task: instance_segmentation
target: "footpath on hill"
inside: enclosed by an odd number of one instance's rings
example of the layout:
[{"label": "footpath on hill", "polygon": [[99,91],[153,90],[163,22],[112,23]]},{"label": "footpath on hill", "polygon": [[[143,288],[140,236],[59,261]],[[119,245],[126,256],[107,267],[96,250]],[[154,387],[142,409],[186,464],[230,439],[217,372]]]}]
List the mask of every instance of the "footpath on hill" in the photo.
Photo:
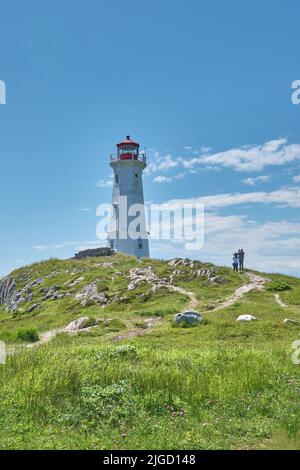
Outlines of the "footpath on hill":
[{"label": "footpath on hill", "polygon": [[[238,300],[248,293],[255,290],[258,291],[263,291],[266,283],[270,282],[270,279],[251,272],[247,272],[246,275],[249,279],[250,282],[244,284],[236,289],[233,294],[211,310],[209,312],[218,311],[234,304]],[[40,334],[40,338],[38,342],[25,346],[28,348],[36,347],[49,342],[61,333],[75,334],[81,332],[88,331],[97,326],[97,325],[79,329],[74,331],[68,324],[68,326],[47,331]],[[146,329],[138,329],[136,328],[126,332],[113,338],[115,340],[123,340],[129,338],[146,334],[152,329],[155,323],[159,321],[159,318],[145,318]],[[187,309],[194,310],[198,307],[198,302],[195,293],[181,287],[170,284],[164,284],[171,291],[179,293],[186,296],[191,300],[187,308]],[[273,297],[277,303],[282,307],[287,307],[280,299],[279,295]]]}]

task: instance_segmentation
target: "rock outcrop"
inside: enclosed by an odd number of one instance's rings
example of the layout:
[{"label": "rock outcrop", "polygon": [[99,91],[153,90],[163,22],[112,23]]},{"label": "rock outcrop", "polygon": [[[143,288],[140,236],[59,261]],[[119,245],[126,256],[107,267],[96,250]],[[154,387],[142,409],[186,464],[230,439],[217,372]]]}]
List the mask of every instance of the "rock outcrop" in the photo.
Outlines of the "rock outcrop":
[{"label": "rock outcrop", "polygon": [[159,277],[153,272],[151,267],[146,268],[135,268],[131,269],[128,278],[130,279],[130,283],[128,285],[128,290],[133,290],[137,288],[140,283],[147,283],[151,285],[153,290],[156,290],[164,286],[168,285],[168,282],[164,279]]},{"label": "rock outcrop", "polygon": [[97,286],[97,282],[95,280],[94,282],[90,284],[85,286],[80,293],[75,296],[75,299],[80,301],[80,305],[84,307],[87,306],[95,304],[102,306],[106,304],[107,304],[108,300],[107,296],[103,293],[99,293]]},{"label": "rock outcrop", "polygon": [[4,305],[8,303],[10,300],[14,293],[16,289],[16,285],[15,280],[11,277],[9,276],[0,281],[0,305]]},{"label": "rock outcrop", "polygon": [[86,328],[89,326],[91,326],[91,321],[89,317],[81,317],[73,321],[64,328],[64,331],[67,332],[75,332]]},{"label": "rock outcrop", "polygon": [[168,264],[170,267],[175,268],[173,272],[170,277],[170,283],[172,283],[176,277],[184,274],[186,276],[187,271],[190,279],[193,280],[200,278],[211,285],[221,284],[225,283],[225,279],[218,274],[218,270],[214,267],[203,267],[203,264],[198,261],[192,260],[188,258],[176,258],[169,261]]},{"label": "rock outcrop", "polygon": [[14,290],[5,304],[8,311],[15,312],[23,302],[31,302],[33,297],[32,290],[44,282],[44,278],[39,278],[35,280],[30,282],[26,285],[26,286],[19,290]]}]

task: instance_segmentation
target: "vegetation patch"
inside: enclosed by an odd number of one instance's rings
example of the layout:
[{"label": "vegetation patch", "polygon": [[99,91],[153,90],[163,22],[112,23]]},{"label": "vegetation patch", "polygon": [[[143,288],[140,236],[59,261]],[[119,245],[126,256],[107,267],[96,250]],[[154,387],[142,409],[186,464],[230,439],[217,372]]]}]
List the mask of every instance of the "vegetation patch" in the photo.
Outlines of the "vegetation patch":
[{"label": "vegetation patch", "polygon": [[35,342],[39,341],[39,337],[38,330],[34,327],[28,327],[26,328],[19,328],[21,329],[17,330],[16,337],[17,341],[28,342],[34,343]]},{"label": "vegetation patch", "polygon": [[280,292],[284,291],[291,290],[292,286],[288,283],[283,281],[273,281],[267,285],[267,290],[270,291]]}]

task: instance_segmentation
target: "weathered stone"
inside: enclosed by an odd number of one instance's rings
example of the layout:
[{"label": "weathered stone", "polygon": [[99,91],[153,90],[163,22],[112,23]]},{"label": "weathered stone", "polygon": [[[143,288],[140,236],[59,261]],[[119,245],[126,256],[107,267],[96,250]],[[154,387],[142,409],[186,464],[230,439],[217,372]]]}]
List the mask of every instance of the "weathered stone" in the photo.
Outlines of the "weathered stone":
[{"label": "weathered stone", "polygon": [[45,294],[42,300],[44,301],[49,300],[57,300],[71,294],[65,292],[63,293],[58,293],[58,291],[62,288],[59,286],[54,285],[54,286],[49,287],[42,290],[40,291],[43,292]]},{"label": "weathered stone", "polygon": [[248,314],[244,315],[240,315],[237,319],[236,321],[244,321],[242,322],[256,321],[257,319],[256,317]]},{"label": "weathered stone", "polygon": [[96,281],[86,286],[85,286],[80,293],[78,293],[75,297],[76,300],[79,300],[82,306],[88,306],[93,304],[97,304],[102,306],[108,302],[108,300],[105,294],[101,293],[98,292],[97,284]]},{"label": "weathered stone", "polygon": [[101,265],[103,266],[101,267],[108,268],[113,266],[113,262],[105,262]]},{"label": "weathered stone", "polygon": [[11,277],[9,276],[0,281],[0,305],[3,305],[8,303],[11,298],[14,294],[16,289],[16,285],[15,280]]},{"label": "weathered stone", "polygon": [[131,269],[128,276],[131,282],[128,285],[128,290],[133,290],[138,287],[139,283],[148,283],[153,286],[152,287],[159,284],[160,285],[164,284],[165,285],[167,284],[167,280],[159,277],[153,272],[151,267],[147,267],[149,268],[137,268]]},{"label": "weathered stone", "polygon": [[212,284],[220,284],[224,283],[224,279],[220,276],[216,275],[218,276],[214,276],[209,278],[209,282]]},{"label": "weathered stone", "polygon": [[88,317],[81,317],[71,322],[65,329],[66,332],[75,332],[77,331],[88,327],[91,326],[91,319]]},{"label": "weathered stone", "polygon": [[84,276],[80,276],[80,277],[76,279],[70,283],[66,283],[66,284],[68,288],[72,288],[76,286],[80,283],[85,280],[85,277]]},{"label": "weathered stone", "polygon": [[175,323],[179,325],[186,326],[191,326],[196,325],[204,321],[204,318],[198,312],[191,310],[192,311],[187,311],[176,314],[175,319]]},{"label": "weathered stone", "polygon": [[290,319],[286,319],[282,322],[285,324],[290,324],[298,326],[300,326],[300,322],[296,320]]},{"label": "weathered stone", "polygon": [[35,310],[39,308],[40,306],[40,305],[36,303],[32,305],[28,310],[29,314],[30,313]]}]

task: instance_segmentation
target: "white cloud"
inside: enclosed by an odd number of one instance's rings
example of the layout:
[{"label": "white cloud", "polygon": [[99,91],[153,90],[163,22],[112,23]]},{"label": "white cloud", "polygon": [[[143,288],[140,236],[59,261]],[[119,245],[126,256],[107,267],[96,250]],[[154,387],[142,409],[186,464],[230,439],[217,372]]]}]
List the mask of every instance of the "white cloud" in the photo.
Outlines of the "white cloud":
[{"label": "white cloud", "polygon": [[97,182],[96,186],[100,188],[109,188],[113,186],[113,181],[111,180],[106,180],[108,181],[102,180],[101,180]]},{"label": "white cloud", "polygon": [[216,213],[205,213],[205,242],[203,248],[198,251],[186,251],[185,242],[179,243],[173,243],[161,241],[151,241],[151,256],[169,258],[178,256],[194,258],[219,264],[230,266],[232,253],[242,247],[246,253],[246,266],[250,268],[265,271],[292,274],[300,276],[299,262],[300,250],[300,223],[283,220],[275,222],[269,221],[262,223],[252,220],[246,215],[223,215]]},{"label": "white cloud", "polygon": [[166,171],[172,169],[176,167],[181,163],[178,159],[174,159],[171,154],[163,155],[162,155],[158,152],[154,152],[148,160],[148,167],[147,165],[146,173],[155,173],[159,171]]},{"label": "white cloud", "polygon": [[[236,171],[243,172],[258,172],[269,166],[281,166],[295,162],[300,161],[300,144],[289,144],[286,138],[281,138],[265,142],[266,143],[259,145],[247,145],[216,153],[210,153],[211,149],[207,147],[201,147],[200,151],[193,151],[194,157],[190,158],[178,157],[174,157],[170,154],[164,156],[157,152],[151,155],[147,173],[154,173],[162,170],[165,171],[180,166],[188,170],[192,170],[198,166],[214,171],[224,168],[230,168]],[[187,151],[189,146],[186,146]]]},{"label": "white cloud", "polygon": [[254,171],[262,171],[265,167],[275,165],[284,165],[295,161],[300,160],[300,144],[288,144],[286,139],[278,139],[267,142],[262,145],[252,145],[239,148],[234,148],[227,151],[205,156],[200,158],[198,163],[209,165],[219,165],[223,167],[231,168],[237,171],[245,172]]},{"label": "white cloud", "polygon": [[39,251],[46,251],[50,248],[49,247],[48,245],[35,245],[34,248],[35,249]]},{"label": "white cloud", "polygon": [[254,220],[246,214],[221,214],[221,210],[237,204],[272,204],[283,207],[300,207],[300,188],[281,188],[280,190],[271,192],[258,192],[214,195],[203,197],[166,201],[165,203],[170,205],[187,203],[192,204],[205,203],[205,240],[203,248],[198,251],[187,251],[185,241],[180,242],[172,241],[151,241],[151,255],[159,257],[168,258],[179,256],[184,257],[196,258],[218,264],[230,266],[232,253],[242,247],[246,252],[246,261],[247,267],[263,271],[278,272],[300,276],[300,219],[294,221],[284,219],[275,221],[268,220],[261,222]]},{"label": "white cloud", "polygon": [[260,175],[262,176],[254,177],[250,177],[242,180],[242,183],[246,185],[252,186],[256,186],[256,183],[259,182],[268,182],[270,179],[271,178],[267,175]]},{"label": "white cloud", "polygon": [[185,173],[179,173],[179,174],[172,176],[168,177],[164,176],[157,176],[152,180],[156,183],[168,183],[182,179],[185,175]]},{"label": "white cloud", "polygon": [[267,204],[274,204],[281,207],[291,207],[296,208],[300,207],[300,188],[294,187],[296,188],[284,188],[271,192],[264,192],[232,193],[228,193],[213,195],[182,200],[177,199],[172,201],[173,203],[182,202],[195,202],[204,204],[206,209],[222,208],[235,205],[254,203]]},{"label": "white cloud", "polygon": [[298,176],[293,177],[293,181],[297,183],[300,183],[300,175],[296,175]]}]

